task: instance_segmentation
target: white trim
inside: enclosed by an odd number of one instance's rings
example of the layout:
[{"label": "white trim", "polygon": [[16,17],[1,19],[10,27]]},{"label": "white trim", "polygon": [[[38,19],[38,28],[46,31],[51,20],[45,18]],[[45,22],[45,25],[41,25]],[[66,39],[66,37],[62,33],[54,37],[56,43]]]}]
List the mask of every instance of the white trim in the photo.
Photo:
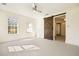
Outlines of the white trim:
[{"label": "white trim", "polygon": [[53,40],[55,40],[55,17],[53,17]]}]

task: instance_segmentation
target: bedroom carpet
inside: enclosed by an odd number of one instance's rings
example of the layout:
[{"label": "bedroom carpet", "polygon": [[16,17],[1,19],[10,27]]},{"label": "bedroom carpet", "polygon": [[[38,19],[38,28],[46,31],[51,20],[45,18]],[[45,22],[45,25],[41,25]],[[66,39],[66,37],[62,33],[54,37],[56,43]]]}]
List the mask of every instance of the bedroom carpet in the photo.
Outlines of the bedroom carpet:
[{"label": "bedroom carpet", "polygon": [[[0,56],[79,56],[79,47],[74,45],[66,44],[62,42],[50,40],[44,39],[29,39],[31,40],[26,39],[22,39],[20,40],[12,41],[10,42],[0,43]],[[31,47],[35,47],[36,50],[35,50]],[[27,45],[32,45],[30,47]]]}]

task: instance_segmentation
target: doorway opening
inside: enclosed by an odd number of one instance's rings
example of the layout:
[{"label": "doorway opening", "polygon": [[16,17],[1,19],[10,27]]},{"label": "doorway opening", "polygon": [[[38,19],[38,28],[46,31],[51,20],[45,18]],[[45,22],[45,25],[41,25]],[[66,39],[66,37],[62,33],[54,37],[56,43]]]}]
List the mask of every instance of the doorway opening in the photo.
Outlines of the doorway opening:
[{"label": "doorway opening", "polygon": [[64,14],[60,14],[53,17],[53,40],[64,42],[65,42],[66,34],[66,24],[65,19],[66,15]]}]

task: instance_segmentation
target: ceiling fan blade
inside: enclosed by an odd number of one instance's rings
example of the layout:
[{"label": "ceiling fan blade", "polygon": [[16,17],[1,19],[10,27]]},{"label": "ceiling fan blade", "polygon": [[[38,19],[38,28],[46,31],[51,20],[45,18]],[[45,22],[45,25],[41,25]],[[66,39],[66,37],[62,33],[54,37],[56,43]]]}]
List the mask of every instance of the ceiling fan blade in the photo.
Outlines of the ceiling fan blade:
[{"label": "ceiling fan blade", "polygon": [[0,3],[3,5],[7,5],[7,3]]},{"label": "ceiling fan blade", "polygon": [[38,10],[36,10],[37,12],[42,13],[42,11]]},{"label": "ceiling fan blade", "polygon": [[32,5],[32,9],[35,10],[37,10],[37,6],[34,2]]}]

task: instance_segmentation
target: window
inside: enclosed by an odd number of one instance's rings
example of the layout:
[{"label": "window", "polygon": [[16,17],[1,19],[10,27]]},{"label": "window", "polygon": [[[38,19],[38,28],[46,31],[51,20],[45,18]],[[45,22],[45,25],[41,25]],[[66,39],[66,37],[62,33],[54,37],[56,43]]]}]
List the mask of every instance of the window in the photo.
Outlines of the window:
[{"label": "window", "polygon": [[17,22],[16,17],[9,17],[8,20],[8,34],[17,34]]},{"label": "window", "polygon": [[28,25],[27,32],[33,32],[32,28],[32,24],[31,23]]}]

